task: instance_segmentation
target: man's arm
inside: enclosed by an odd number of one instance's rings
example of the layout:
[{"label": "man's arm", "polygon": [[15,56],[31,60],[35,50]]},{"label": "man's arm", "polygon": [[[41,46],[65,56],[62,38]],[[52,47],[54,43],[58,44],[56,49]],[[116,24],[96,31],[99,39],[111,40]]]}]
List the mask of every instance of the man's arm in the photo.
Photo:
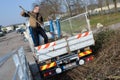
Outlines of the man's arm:
[{"label": "man's arm", "polygon": [[30,17],[29,14],[25,13],[27,12],[22,11],[21,14],[21,16],[26,17]]}]

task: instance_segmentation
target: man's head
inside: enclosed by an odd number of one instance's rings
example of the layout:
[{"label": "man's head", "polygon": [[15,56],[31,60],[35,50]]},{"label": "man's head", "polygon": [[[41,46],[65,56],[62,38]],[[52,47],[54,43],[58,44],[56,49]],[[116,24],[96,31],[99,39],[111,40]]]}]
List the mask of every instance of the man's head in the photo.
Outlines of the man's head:
[{"label": "man's head", "polygon": [[39,5],[35,5],[33,9],[34,14],[35,13],[39,13],[40,9]]}]

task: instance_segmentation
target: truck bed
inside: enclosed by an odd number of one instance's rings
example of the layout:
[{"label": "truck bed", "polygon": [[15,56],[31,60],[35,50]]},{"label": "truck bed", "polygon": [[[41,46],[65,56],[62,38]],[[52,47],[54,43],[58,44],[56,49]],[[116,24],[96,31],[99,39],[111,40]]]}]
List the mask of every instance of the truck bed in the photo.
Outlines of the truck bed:
[{"label": "truck bed", "polygon": [[84,48],[91,45],[94,45],[95,42],[93,36],[92,31],[88,32],[86,32],[81,34],[81,33],[75,36],[69,37],[70,38],[65,38],[55,41],[51,43],[46,44],[36,47],[35,46],[36,52],[36,54],[38,61],[41,61],[39,62],[43,61],[56,57],[62,55],[67,54],[73,51],[80,50],[78,49]]}]

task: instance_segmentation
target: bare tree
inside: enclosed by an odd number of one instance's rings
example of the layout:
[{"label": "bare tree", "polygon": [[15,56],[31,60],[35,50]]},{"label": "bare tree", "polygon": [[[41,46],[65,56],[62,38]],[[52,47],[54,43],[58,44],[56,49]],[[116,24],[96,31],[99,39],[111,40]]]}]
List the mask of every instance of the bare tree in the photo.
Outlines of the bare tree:
[{"label": "bare tree", "polygon": [[41,14],[46,18],[51,15],[52,15],[53,18],[55,18],[57,13],[58,15],[60,12],[61,4],[60,0],[43,0],[40,4],[41,10]]},{"label": "bare tree", "polygon": [[84,2],[86,1],[80,0],[63,0],[64,2],[65,7],[66,5],[67,11],[68,11],[70,16],[72,16],[83,12],[83,10],[85,10],[84,6],[85,6]]},{"label": "bare tree", "polygon": [[117,0],[113,0],[113,1],[115,8],[115,12],[117,12]]},{"label": "bare tree", "polygon": [[89,0],[90,5],[89,3],[88,8],[88,9],[92,11],[96,8],[98,7],[98,3],[96,2],[93,1],[95,0]]},{"label": "bare tree", "polygon": [[103,0],[98,0],[98,7],[102,8],[101,9],[101,15],[103,11],[103,10],[102,6],[103,8]]},{"label": "bare tree", "polygon": [[110,13],[109,1],[110,0],[106,0],[106,4],[108,8],[108,9]]},{"label": "bare tree", "polygon": [[75,0],[75,1],[74,5],[77,12],[77,13],[81,13],[85,12],[86,8],[85,10],[85,7],[88,7],[88,3],[87,0],[82,1],[84,0]]},{"label": "bare tree", "polygon": [[68,11],[70,16],[72,16],[72,11],[71,7],[70,0],[64,0],[65,4],[67,8],[67,12]]}]

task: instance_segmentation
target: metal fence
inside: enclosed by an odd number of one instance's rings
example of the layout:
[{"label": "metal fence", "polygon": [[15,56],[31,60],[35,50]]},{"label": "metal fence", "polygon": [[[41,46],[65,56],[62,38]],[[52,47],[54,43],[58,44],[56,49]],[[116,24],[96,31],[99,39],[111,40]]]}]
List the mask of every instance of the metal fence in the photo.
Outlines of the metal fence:
[{"label": "metal fence", "polygon": [[[9,77],[9,80],[28,80],[32,80],[32,79],[29,67],[28,63],[26,59],[26,57],[24,53],[23,47],[22,47],[18,49],[13,51],[10,53],[0,58],[0,70],[2,66],[6,63],[7,63],[7,61],[11,58],[13,58],[14,63],[16,68],[15,71],[14,75],[13,73],[13,78],[11,79]],[[12,65],[7,66],[9,67]]]},{"label": "metal fence", "polygon": [[89,31],[90,29],[89,19],[87,17],[87,13],[84,13],[77,15],[73,17],[71,17],[65,20],[61,21],[61,26],[62,32],[63,34],[74,35],[78,33],[81,33],[85,31]]}]

